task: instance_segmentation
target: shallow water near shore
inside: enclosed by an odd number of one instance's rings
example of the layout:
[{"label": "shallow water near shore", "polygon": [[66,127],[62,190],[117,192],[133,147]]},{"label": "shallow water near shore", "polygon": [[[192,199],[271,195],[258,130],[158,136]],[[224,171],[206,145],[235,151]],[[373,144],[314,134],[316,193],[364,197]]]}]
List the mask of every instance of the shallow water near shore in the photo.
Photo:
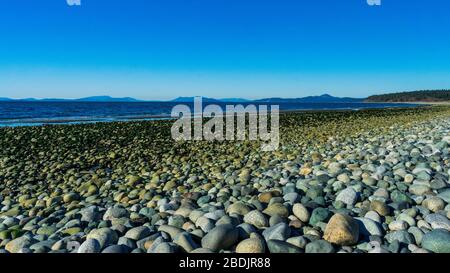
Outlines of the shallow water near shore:
[{"label": "shallow water near shore", "polygon": [[[9,126],[13,127],[20,126],[32,126],[48,124],[73,124],[99,122],[166,119],[170,117],[171,108],[180,103],[170,102],[0,102],[0,127]],[[418,106],[414,104],[390,103],[283,103],[279,105],[281,111],[308,110],[352,110],[409,107],[414,107]],[[222,103],[218,105],[224,109],[226,105],[234,103]],[[257,103],[255,105],[266,105],[269,103]],[[192,108],[192,104],[186,103],[181,103],[187,105]],[[204,107],[210,103],[204,103]],[[241,103],[247,105],[250,103]]]}]

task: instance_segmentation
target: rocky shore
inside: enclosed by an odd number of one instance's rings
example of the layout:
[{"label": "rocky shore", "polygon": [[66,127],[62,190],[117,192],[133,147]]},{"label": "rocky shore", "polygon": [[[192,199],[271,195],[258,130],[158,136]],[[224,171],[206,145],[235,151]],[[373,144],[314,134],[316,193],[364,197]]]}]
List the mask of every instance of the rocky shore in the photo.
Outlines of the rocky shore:
[{"label": "rocky shore", "polygon": [[260,152],[260,143],[247,141],[235,142],[174,142],[170,136],[171,121],[126,122],[11,128],[0,128],[0,253],[195,253],[218,252],[257,253],[362,253],[450,253],[450,107],[435,107],[404,109],[287,113],[280,116],[281,149],[273,152]]}]

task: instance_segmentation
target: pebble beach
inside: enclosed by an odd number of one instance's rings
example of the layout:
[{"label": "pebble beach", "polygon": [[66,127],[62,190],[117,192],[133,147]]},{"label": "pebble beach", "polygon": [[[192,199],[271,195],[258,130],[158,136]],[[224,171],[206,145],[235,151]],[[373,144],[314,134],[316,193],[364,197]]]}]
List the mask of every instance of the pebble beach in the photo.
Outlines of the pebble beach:
[{"label": "pebble beach", "polygon": [[177,142],[171,139],[170,130],[173,121],[166,120],[0,128],[0,253],[327,253],[450,253],[450,106],[425,106],[416,108],[350,111],[322,111],[280,114],[280,148],[272,152],[262,152],[258,141],[209,142],[205,141]]}]

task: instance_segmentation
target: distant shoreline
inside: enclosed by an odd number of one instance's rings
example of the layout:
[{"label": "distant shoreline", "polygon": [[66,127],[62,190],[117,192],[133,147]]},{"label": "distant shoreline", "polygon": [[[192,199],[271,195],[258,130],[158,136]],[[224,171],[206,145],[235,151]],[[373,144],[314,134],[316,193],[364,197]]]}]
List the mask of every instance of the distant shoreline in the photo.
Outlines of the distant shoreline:
[{"label": "distant shoreline", "polygon": [[426,105],[450,105],[450,101],[436,102],[419,101],[415,102],[407,102],[403,101],[399,102],[391,102],[393,101],[385,102],[377,102],[365,101],[362,103],[366,103],[383,104],[409,104]]}]

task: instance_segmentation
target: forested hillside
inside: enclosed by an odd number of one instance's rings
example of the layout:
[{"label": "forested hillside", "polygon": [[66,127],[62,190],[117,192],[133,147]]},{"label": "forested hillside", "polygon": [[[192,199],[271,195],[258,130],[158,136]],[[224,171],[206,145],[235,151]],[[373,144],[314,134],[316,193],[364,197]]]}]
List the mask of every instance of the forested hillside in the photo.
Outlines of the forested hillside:
[{"label": "forested hillside", "polygon": [[435,102],[450,101],[450,90],[423,90],[419,91],[403,92],[378,95],[370,96],[364,101],[369,102],[422,102],[420,101],[429,102]]}]

